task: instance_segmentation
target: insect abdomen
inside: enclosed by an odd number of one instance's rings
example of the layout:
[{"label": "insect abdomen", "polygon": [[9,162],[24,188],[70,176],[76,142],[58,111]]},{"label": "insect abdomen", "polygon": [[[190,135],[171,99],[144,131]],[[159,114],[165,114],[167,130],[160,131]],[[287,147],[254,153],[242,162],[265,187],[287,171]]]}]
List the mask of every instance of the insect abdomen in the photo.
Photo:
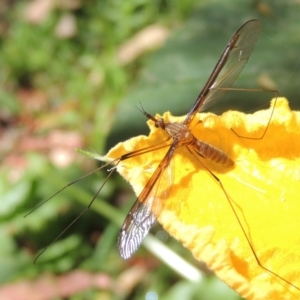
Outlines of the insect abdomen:
[{"label": "insect abdomen", "polygon": [[234,165],[234,161],[226,154],[221,150],[209,144],[199,140],[195,139],[194,140],[192,144],[194,148],[201,156],[214,162],[222,165],[226,167],[232,166]]}]

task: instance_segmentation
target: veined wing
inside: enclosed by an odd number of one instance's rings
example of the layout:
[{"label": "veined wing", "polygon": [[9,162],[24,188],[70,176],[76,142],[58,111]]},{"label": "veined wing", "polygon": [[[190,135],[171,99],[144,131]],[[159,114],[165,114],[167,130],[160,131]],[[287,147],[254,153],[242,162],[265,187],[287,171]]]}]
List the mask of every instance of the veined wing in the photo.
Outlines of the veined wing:
[{"label": "veined wing", "polygon": [[153,174],[129,212],[122,226],[118,239],[118,250],[122,259],[127,259],[131,257],[133,253],[137,250],[153,225],[156,221],[157,215],[161,212],[164,202],[164,200],[168,198],[173,182],[173,174],[170,164],[174,152],[177,146],[177,142],[173,142],[168,151]]},{"label": "veined wing", "polygon": [[240,27],[230,40],[204,87],[197,98],[195,103],[185,119],[184,124],[188,125],[192,120],[198,111],[203,111],[220,99],[226,93],[226,88],[230,88],[246,64],[253,50],[261,30],[261,24],[259,20],[250,20]]}]

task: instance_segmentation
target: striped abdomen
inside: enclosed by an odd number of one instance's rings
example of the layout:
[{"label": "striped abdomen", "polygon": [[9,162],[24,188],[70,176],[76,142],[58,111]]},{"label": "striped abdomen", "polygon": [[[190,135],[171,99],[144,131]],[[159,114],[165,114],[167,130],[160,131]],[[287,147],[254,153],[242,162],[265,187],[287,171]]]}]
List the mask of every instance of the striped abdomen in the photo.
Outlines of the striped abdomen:
[{"label": "striped abdomen", "polygon": [[205,142],[198,140],[194,138],[191,144],[193,147],[201,156],[214,162],[222,165],[226,167],[232,166],[234,165],[234,161],[226,154],[221,150]]}]

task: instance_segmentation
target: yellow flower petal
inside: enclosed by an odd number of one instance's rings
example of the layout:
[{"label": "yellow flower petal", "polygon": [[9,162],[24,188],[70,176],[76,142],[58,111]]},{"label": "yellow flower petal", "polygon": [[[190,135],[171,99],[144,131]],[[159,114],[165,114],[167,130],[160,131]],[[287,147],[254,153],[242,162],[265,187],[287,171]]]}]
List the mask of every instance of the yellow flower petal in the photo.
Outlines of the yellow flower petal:
[{"label": "yellow flower petal", "polygon": [[[221,279],[247,299],[300,299],[300,203],[299,199],[300,163],[300,113],[289,110],[287,99],[279,98],[271,103],[276,106],[266,134],[262,137],[271,115],[272,109],[258,111],[253,114],[245,114],[234,111],[229,111],[220,116],[209,113],[199,113],[190,128],[197,138],[210,144],[225,152],[236,164],[232,167],[225,167],[199,157],[194,157],[184,146],[176,150],[171,166],[174,176],[173,187],[158,219],[167,231],[191,251],[196,258],[204,262]],[[136,194],[140,193],[169,148],[165,147],[159,150],[153,151],[122,161],[117,168],[118,172],[131,183]],[[149,136],[140,136],[119,144],[107,154],[106,160],[115,159],[128,152],[159,144],[167,139],[167,135],[163,130],[155,128],[152,121],[148,121],[150,132]],[[168,112],[163,115],[165,122],[181,122],[185,117],[174,117]],[[243,232],[243,228],[259,261],[267,270],[259,266]],[[229,203],[233,205],[238,217],[236,217]]]}]

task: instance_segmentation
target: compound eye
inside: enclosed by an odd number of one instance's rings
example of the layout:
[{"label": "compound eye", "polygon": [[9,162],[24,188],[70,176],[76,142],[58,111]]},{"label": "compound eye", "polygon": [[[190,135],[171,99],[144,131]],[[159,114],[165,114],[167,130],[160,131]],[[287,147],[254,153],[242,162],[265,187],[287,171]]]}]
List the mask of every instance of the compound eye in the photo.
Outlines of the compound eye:
[{"label": "compound eye", "polygon": [[156,122],[155,125],[157,128],[161,128],[164,129],[165,127],[164,119],[163,118],[159,118]]}]

